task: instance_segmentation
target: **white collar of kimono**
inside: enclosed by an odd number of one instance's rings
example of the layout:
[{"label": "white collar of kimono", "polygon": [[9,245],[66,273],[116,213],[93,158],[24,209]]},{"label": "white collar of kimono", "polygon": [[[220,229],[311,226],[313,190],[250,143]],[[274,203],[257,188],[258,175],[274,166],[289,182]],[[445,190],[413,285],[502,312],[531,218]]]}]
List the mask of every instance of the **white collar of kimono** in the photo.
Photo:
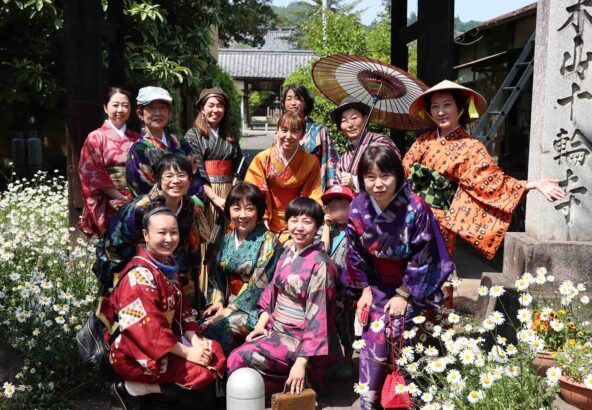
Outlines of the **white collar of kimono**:
[{"label": "white collar of kimono", "polygon": [[[446,135],[448,135],[452,133],[457,130],[457,129],[461,127],[461,125],[458,125],[456,128],[446,133]],[[440,128],[437,128],[437,139],[440,139],[441,137],[440,132]]]},{"label": "white collar of kimono", "polygon": [[312,243],[303,248],[299,250],[296,249],[295,245],[293,245],[292,244],[291,249],[294,254],[293,253],[293,258],[297,257],[298,256],[304,252],[307,249],[316,244],[315,243],[314,240]]},{"label": "white collar of kimono", "polygon": [[211,128],[210,126],[210,131],[214,134],[216,138],[219,138],[219,127],[217,128]]},{"label": "white collar of kimono", "polygon": [[297,147],[294,152],[289,159],[286,159],[283,154],[281,147],[280,149],[279,140],[276,144],[276,146],[280,155],[280,157],[285,165],[287,166],[292,160],[300,148],[300,146]]},{"label": "white collar of kimono", "polygon": [[126,128],[127,130],[127,126],[124,122],[124,125],[119,129],[110,121],[112,120],[107,119],[106,122],[109,126],[113,128],[118,134],[119,136],[123,138],[125,136]]},{"label": "white collar of kimono", "polygon": [[[369,197],[372,204],[377,215],[378,216],[380,215],[385,211],[381,209],[381,208],[377,201],[371,196],[368,194]],[[389,205],[391,204],[395,197],[397,197],[399,194],[404,188],[405,184],[404,184],[394,193],[393,198],[389,201]]]}]

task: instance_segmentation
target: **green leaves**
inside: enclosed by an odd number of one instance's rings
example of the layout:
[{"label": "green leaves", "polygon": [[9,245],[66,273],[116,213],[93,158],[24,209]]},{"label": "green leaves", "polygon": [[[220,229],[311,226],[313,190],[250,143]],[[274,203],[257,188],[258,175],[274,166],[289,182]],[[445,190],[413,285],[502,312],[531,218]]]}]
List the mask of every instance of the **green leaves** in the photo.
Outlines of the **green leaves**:
[{"label": "green leaves", "polygon": [[125,13],[131,16],[138,17],[143,21],[147,19],[147,18],[153,21],[159,20],[162,23],[164,23],[164,17],[160,10],[160,6],[158,5],[151,4],[148,2],[141,2],[131,1],[129,6]]}]

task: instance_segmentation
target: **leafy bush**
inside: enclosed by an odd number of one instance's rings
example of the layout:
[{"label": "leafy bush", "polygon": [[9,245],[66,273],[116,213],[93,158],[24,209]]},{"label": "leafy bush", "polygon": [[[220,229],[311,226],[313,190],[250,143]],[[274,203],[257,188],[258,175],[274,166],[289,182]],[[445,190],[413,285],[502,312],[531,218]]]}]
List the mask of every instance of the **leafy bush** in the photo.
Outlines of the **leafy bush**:
[{"label": "leafy bush", "polygon": [[71,244],[68,223],[67,183],[62,176],[51,177],[39,171],[30,181],[24,179],[11,181],[0,199],[0,339],[10,344],[24,359],[24,366],[14,380],[0,380],[0,408],[62,408],[68,398],[63,392],[75,386],[78,381],[73,376],[78,354],[74,335],[96,305],[94,279],[91,268],[94,257],[94,246],[81,239]]}]

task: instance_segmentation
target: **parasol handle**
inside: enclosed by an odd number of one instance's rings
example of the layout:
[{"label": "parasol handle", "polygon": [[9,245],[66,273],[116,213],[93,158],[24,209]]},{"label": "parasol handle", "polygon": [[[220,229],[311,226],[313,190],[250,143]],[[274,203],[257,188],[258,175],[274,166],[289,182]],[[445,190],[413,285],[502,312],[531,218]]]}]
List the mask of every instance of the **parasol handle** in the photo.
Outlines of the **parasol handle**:
[{"label": "parasol handle", "polygon": [[373,96],[373,100],[369,113],[367,117],[359,139],[356,145],[356,148],[353,155],[351,163],[349,164],[348,171],[351,174],[352,169],[358,154],[359,150],[367,132],[368,124],[376,104],[379,99],[378,97],[383,85],[382,81],[381,83],[378,92]]}]

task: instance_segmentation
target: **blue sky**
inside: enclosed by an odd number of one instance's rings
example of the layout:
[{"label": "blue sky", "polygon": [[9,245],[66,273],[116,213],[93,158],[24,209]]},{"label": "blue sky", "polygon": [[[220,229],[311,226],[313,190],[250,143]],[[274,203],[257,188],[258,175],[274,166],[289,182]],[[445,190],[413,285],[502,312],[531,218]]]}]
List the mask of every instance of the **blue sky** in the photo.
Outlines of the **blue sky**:
[{"label": "blue sky", "polygon": [[[460,17],[462,21],[475,20],[484,21],[508,12],[525,6],[534,2],[533,0],[456,0],[455,5],[455,15]],[[381,0],[362,0],[358,9],[366,9],[362,15],[362,19],[363,23],[367,24],[371,23],[377,13],[381,10],[382,4]],[[273,4],[277,6],[284,6],[295,0],[273,0]],[[409,8],[410,11],[417,11],[417,1],[412,0],[408,0]]]}]

